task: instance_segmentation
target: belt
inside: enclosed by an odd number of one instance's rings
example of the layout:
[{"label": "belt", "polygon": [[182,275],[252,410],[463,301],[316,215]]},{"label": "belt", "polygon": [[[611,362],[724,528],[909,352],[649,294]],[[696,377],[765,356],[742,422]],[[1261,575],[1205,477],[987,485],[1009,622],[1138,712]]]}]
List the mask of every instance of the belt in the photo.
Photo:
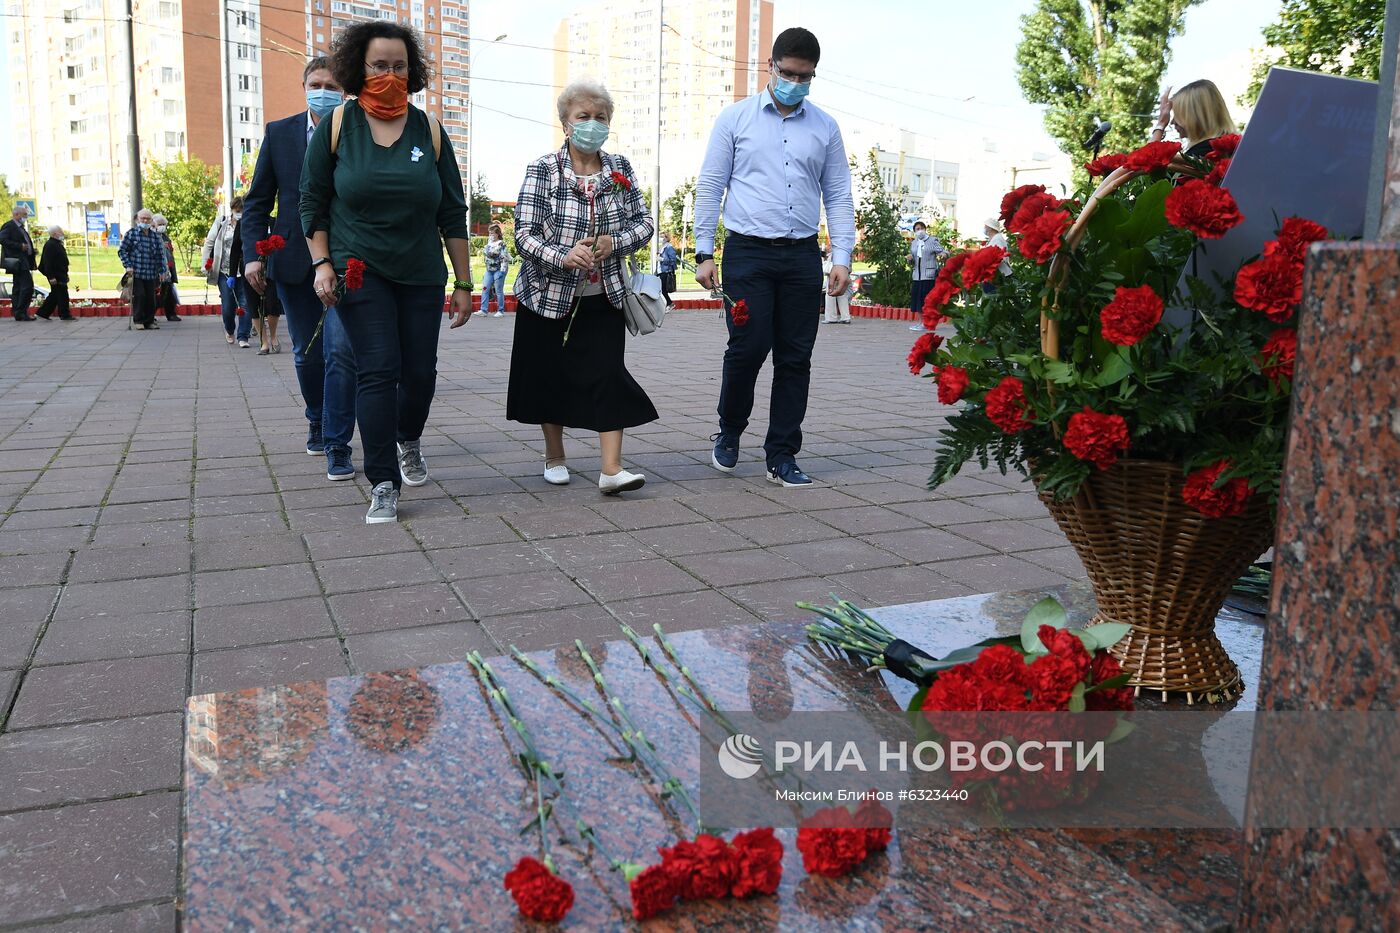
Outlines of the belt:
[{"label": "belt", "polygon": [[729,231],[728,236],[738,238],[743,241],[770,246],[781,247],[805,245],[811,243],[815,243],[817,238],[815,234],[800,238],[764,238],[752,236],[734,231]]}]

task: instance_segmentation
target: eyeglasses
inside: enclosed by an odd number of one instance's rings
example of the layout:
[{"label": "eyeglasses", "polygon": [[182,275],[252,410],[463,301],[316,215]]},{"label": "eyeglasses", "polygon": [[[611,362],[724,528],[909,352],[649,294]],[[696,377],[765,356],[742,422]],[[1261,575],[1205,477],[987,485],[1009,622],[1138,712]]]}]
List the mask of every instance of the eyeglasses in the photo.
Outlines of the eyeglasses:
[{"label": "eyeglasses", "polygon": [[366,68],[371,75],[376,76],[387,74],[391,72],[400,76],[406,76],[410,66],[405,62],[401,62],[391,65],[383,62],[375,63],[365,62]]},{"label": "eyeglasses", "polygon": [[799,73],[791,72],[775,64],[773,67],[778,76],[789,81],[801,84],[809,84],[816,76],[816,72],[804,73]]}]

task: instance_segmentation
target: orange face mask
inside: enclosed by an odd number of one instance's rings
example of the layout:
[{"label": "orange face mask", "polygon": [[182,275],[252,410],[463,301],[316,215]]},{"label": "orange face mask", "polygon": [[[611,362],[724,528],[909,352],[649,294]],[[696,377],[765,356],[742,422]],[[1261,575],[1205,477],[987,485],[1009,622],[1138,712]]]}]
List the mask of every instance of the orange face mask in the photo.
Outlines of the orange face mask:
[{"label": "orange face mask", "polygon": [[393,120],[403,115],[407,110],[408,95],[406,78],[391,72],[366,78],[358,97],[361,108],[369,115],[382,120]]}]

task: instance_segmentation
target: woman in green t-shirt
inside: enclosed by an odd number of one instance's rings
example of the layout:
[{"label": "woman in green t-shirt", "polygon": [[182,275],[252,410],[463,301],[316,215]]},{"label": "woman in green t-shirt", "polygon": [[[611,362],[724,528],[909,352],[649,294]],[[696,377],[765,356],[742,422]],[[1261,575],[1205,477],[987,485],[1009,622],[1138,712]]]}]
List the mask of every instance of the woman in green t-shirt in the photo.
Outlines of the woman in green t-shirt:
[{"label": "woman in green t-shirt", "polygon": [[[335,304],[352,346],[358,369],[357,408],[366,475],[373,487],[367,523],[396,522],[400,482],[417,487],[429,478],[419,445],[435,390],[437,353],[446,271],[441,252],[444,243],[455,273],[451,327],[462,326],[472,313],[468,231],[463,186],[450,141],[431,117],[408,103],[408,95],[426,88],[430,72],[415,31],[397,24],[377,21],[350,25],[333,46],[331,70],[347,94],[356,96],[338,117],[320,120],[309,144],[301,178],[300,214],[311,254],[316,293],[327,306]],[[339,284],[352,259],[363,263],[363,284]]]}]

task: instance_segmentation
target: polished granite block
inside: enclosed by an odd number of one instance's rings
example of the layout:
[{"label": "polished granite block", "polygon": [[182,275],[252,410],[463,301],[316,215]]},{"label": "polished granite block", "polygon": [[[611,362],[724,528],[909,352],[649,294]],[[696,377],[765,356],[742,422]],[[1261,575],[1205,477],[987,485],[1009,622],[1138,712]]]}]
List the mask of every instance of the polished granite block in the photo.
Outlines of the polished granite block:
[{"label": "polished granite block", "polygon": [[[519,834],[533,813],[534,798],[517,765],[508,731],[464,662],[189,699],[183,901],[187,930],[337,928],[509,929],[519,922],[501,879],[518,857],[536,853],[534,836]],[[1166,833],[1180,858],[1145,871],[1140,859],[1142,833],[1113,832],[897,830],[892,846],[845,879],[806,877],[790,830],[779,830],[786,849],[782,888],[774,898],[682,904],[657,925],[684,929],[1026,929],[1085,925],[1174,930],[1209,929],[1230,913],[1240,840],[1232,834]],[[909,697],[913,686],[829,657],[810,645],[799,621],[676,633],[671,640],[719,705],[781,719],[794,711],[895,709]],[[491,663],[529,723],[545,758],[564,769],[570,791],[612,854],[645,862],[686,831],[633,774],[612,734],[594,728],[513,661],[502,657]],[[1081,623],[1092,613],[1087,585],[1052,591],[992,594],[874,610],[892,632],[938,655],[990,635],[1018,632],[1024,613],[1047,592],[1057,594]],[[671,769],[696,793],[697,724],[625,640],[587,646]],[[632,927],[626,885],[599,860],[565,844],[554,855],[578,898],[564,925],[589,931]],[[1257,679],[1260,629],[1247,615],[1226,610],[1219,631],[1250,685]],[[532,653],[534,660],[587,695],[593,686],[588,670],[572,647]],[[1182,892],[1176,878],[1193,850],[1212,864]],[[1249,708],[1251,693],[1231,708]]]}]

